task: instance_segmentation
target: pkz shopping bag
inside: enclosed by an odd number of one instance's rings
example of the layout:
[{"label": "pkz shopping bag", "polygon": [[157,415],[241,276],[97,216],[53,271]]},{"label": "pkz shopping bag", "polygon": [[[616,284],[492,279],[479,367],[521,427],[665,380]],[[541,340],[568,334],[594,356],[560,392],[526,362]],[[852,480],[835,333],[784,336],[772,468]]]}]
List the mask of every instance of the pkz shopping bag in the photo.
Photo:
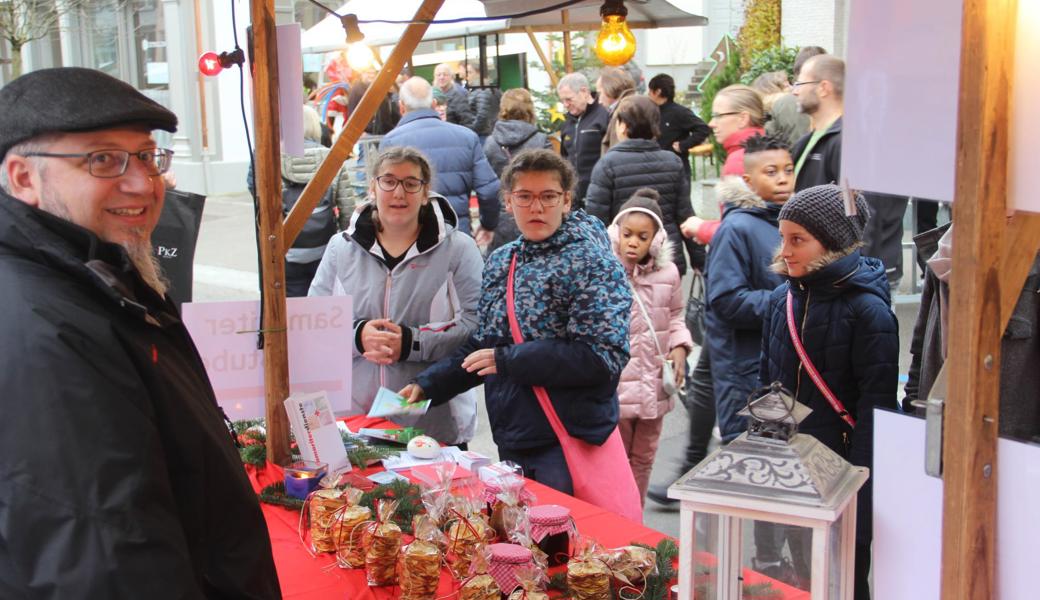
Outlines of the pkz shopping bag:
[{"label": "pkz shopping bag", "polygon": [[[575,497],[627,518],[638,523],[642,523],[642,510],[640,496],[619,431],[616,427],[601,446],[597,446],[572,436],[566,430],[554,408],[546,389],[541,386],[532,386],[535,394],[561,445],[571,475]],[[507,310],[513,341],[518,344],[524,341],[515,312],[514,293],[514,278],[516,257],[514,253],[510,267],[507,289]]]},{"label": "pkz shopping bag", "polygon": [[168,294],[177,306],[192,301],[193,262],[202,219],[205,196],[177,190],[167,190],[163,209],[158,224],[152,234],[152,243],[155,254],[158,258],[163,273],[170,283]]}]

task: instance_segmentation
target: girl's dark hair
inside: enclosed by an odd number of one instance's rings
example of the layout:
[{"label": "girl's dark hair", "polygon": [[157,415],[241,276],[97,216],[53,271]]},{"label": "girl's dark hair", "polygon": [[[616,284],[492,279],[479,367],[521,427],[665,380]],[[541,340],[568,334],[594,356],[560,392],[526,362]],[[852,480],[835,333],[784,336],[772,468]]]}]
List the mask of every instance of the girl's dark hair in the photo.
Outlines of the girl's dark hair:
[{"label": "girl's dark hair", "polygon": [[635,95],[624,98],[615,110],[616,119],[626,125],[626,135],[631,139],[656,139],[660,133],[660,110],[656,104],[646,96]]},{"label": "girl's dark hair", "polygon": [[529,149],[516,154],[503,171],[501,178],[501,193],[507,193],[511,191],[519,174],[533,172],[551,172],[556,174],[558,178],[564,193],[572,192],[575,182],[576,176],[573,166],[565,159],[553,151],[545,149]]},{"label": "girl's dark hair", "polygon": [[[663,214],[659,205],[660,199],[660,194],[652,188],[638,188],[632,195],[620,208],[618,212],[622,212],[631,208],[640,208],[651,212],[658,217],[658,220],[663,222]],[[657,226],[657,222],[655,222],[655,231]]]}]

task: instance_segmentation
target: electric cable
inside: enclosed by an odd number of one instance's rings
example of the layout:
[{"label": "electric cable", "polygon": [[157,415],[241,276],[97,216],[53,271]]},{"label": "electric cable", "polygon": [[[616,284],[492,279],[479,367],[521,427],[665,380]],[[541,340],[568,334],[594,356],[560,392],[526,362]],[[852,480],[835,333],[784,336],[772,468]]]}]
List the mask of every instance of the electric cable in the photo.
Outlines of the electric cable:
[{"label": "electric cable", "polygon": [[[257,193],[257,173],[254,153],[245,102],[244,87],[244,72],[243,63],[239,61],[239,92],[240,108],[245,134],[250,163],[250,169],[253,176],[253,184],[249,190],[252,198],[254,211],[254,228],[255,228],[260,305],[258,313],[257,340],[257,349],[261,350],[265,347],[264,324],[264,316],[265,296],[263,282],[263,264],[261,252],[260,227],[260,208]],[[235,5],[238,0],[231,0],[231,16],[234,46],[236,51],[242,51],[238,41],[236,12]]]}]

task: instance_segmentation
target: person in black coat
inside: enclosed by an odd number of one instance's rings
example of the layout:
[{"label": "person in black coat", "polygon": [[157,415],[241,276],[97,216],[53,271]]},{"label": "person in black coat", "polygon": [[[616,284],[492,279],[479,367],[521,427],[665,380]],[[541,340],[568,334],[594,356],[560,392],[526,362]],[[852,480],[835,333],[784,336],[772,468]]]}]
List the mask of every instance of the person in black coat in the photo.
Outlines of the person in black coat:
[{"label": "person in black coat", "polygon": [[[670,241],[676,249],[687,243],[679,230],[679,224],[694,214],[690,200],[690,180],[682,169],[681,162],[673,152],[661,149],[656,141],[659,130],[660,113],[656,105],[645,96],[633,95],[621,101],[615,110],[618,136],[622,141],[609,149],[595,166],[586,196],[586,210],[606,224],[611,223],[623,204],[639,189],[645,187],[653,188],[661,196],[660,203],[664,225]],[[675,262],[682,275],[688,266],[685,257],[677,256]]]},{"label": "person in black coat", "polygon": [[[773,267],[788,280],[771,294],[763,331],[760,377],[762,386],[778,381],[813,411],[798,427],[856,466],[873,467],[873,409],[877,407],[895,409],[899,353],[897,320],[890,307],[889,290],[881,261],[861,255],[858,249],[869,211],[865,198],[856,194],[856,216],[846,217],[842,189],[829,184],[800,191],[780,210],[779,221],[782,243]],[[870,563],[872,483],[869,479],[858,494],[854,595],[857,600],[870,599],[867,579]],[[789,331],[787,314],[790,301],[795,326],[807,355],[840,405],[832,405],[822,390],[807,375]],[[796,547],[809,547],[799,531],[787,533],[796,569],[803,578],[808,575],[808,554]]]},{"label": "person in black coat", "polygon": [[0,89],[0,155],[5,193],[0,194],[0,335],[0,486],[0,598],[114,598],[273,599],[281,596],[265,520],[197,350],[155,264],[150,237],[161,214],[172,152],[157,147],[150,130],[176,131],[177,116],[122,81],[90,68],[37,69]]},{"label": "person in black coat", "polygon": [[689,150],[705,141],[711,133],[711,128],[688,108],[674,102],[675,90],[674,78],[666,74],[658,74],[649,81],[647,95],[659,108],[661,116],[661,131],[657,141],[661,148],[675,152],[682,162],[684,171],[689,178],[691,171],[689,156]]},{"label": "person in black coat", "polygon": [[561,154],[570,162],[577,172],[578,180],[574,198],[574,210],[583,208],[585,203],[584,199],[591,179],[592,170],[601,156],[601,144],[608,127],[610,113],[591,94],[587,78],[580,73],[571,73],[562,78],[557,87],[557,94],[568,113],[561,131]]}]

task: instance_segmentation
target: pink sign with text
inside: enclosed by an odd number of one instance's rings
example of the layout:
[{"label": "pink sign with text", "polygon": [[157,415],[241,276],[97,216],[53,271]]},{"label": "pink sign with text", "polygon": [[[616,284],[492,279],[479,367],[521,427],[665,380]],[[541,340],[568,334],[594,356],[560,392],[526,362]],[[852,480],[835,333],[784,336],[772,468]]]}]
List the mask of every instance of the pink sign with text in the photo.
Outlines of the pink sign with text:
[{"label": "pink sign with text", "polygon": [[[182,306],[183,319],[200,353],[220,405],[232,420],[258,418],[264,415],[264,388],[263,351],[256,348],[259,310],[259,301],[187,303]],[[334,411],[348,410],[350,403],[352,351],[352,305],[350,296],[287,298],[290,392],[326,392]]]}]

